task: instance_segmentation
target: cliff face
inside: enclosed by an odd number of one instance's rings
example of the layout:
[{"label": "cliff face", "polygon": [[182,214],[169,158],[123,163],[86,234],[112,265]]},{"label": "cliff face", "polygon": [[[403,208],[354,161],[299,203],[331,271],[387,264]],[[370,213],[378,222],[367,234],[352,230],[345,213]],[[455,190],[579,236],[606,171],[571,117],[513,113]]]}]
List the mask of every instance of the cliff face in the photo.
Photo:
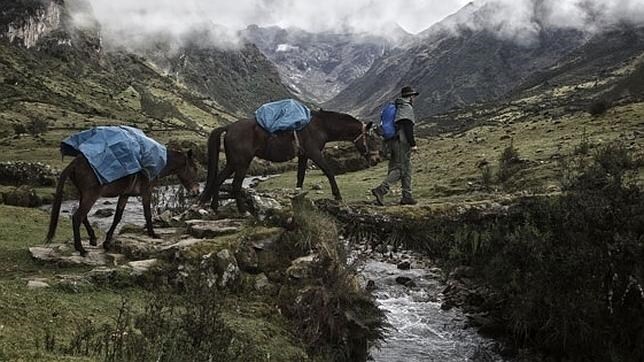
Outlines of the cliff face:
[{"label": "cliff face", "polygon": [[63,3],[61,0],[32,1],[20,1],[5,8],[0,16],[0,37],[5,39],[14,44],[18,44],[28,48],[34,47],[40,39],[58,29],[62,25]]}]

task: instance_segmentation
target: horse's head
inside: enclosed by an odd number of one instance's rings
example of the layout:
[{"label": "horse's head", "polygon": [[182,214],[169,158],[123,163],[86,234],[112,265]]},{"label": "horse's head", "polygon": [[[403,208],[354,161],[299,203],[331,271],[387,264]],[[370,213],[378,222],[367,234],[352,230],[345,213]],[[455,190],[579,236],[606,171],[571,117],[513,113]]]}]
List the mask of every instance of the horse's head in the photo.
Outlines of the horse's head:
[{"label": "horse's head", "polygon": [[360,122],[362,124],[360,134],[352,141],[358,150],[368,163],[369,166],[375,166],[379,161],[379,157],[378,144],[375,137],[372,134],[373,122],[369,122],[366,126],[364,123]]},{"label": "horse's head", "polygon": [[178,167],[177,176],[183,186],[189,191],[191,196],[194,197],[198,196],[200,192],[198,180],[197,169],[196,163],[193,158],[193,153],[191,149],[187,152],[178,152],[181,156],[182,166]]}]

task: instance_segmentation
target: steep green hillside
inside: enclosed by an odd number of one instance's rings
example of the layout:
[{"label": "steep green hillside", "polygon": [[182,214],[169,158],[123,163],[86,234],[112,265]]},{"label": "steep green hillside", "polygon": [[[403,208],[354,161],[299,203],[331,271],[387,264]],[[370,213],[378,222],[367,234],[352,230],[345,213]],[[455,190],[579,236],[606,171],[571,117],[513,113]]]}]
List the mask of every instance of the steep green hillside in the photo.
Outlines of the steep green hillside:
[{"label": "steep green hillside", "polygon": [[[137,126],[164,140],[172,137],[195,134],[191,130],[214,127],[232,120],[231,116],[214,103],[180,86],[176,82],[162,76],[141,58],[125,54],[108,54],[99,62],[89,62],[73,52],[53,55],[43,51],[32,51],[2,43],[0,47],[0,81],[4,84],[0,89],[0,129],[1,145],[7,151],[0,154],[0,160],[35,160],[52,162],[58,158],[54,150],[62,138],[72,132],[98,125],[113,124],[127,124]],[[23,127],[29,129],[29,125],[46,121],[49,130],[36,137],[16,134]],[[177,129],[187,130],[177,133]]]}]

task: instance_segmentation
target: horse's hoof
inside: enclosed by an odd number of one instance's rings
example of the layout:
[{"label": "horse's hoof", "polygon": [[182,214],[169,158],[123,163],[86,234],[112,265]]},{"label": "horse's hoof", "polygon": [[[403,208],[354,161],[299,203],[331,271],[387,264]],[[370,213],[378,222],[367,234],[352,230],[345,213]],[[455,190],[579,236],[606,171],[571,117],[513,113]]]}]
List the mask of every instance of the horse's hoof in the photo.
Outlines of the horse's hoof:
[{"label": "horse's hoof", "polygon": [[97,243],[97,239],[90,239],[90,241],[89,241],[91,246],[95,246],[99,245]]},{"label": "horse's hoof", "polygon": [[155,239],[161,239],[161,238],[158,234],[154,233],[150,235],[150,238]]},{"label": "horse's hoof", "polygon": [[82,249],[83,250],[78,250],[80,254],[81,257],[86,257],[88,256],[88,252],[86,250]]}]

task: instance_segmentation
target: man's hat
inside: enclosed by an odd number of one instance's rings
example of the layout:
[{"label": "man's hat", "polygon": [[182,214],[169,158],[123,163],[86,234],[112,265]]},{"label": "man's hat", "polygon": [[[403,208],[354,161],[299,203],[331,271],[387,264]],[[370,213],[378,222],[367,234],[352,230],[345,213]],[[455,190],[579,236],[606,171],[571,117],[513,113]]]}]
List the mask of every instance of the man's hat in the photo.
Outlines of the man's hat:
[{"label": "man's hat", "polygon": [[409,86],[405,86],[407,87],[403,87],[401,91],[401,96],[404,97],[415,96],[419,95],[419,93]]}]

